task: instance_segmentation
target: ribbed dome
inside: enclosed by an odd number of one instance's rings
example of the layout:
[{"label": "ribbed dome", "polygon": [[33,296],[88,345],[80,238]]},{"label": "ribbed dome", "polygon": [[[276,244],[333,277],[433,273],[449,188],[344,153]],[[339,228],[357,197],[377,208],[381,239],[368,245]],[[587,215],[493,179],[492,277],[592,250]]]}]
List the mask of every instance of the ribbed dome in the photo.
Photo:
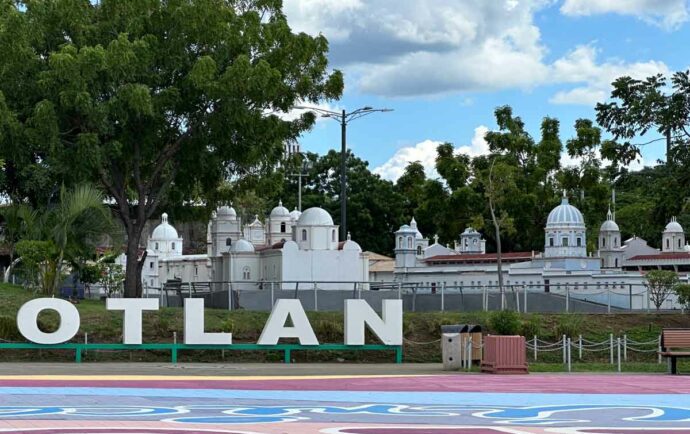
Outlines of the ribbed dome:
[{"label": "ribbed dome", "polygon": [[306,210],[302,213],[297,222],[297,225],[302,226],[330,226],[334,225],[332,218],[328,212],[321,208],[317,207],[313,207]]},{"label": "ribbed dome", "polygon": [[619,231],[619,227],[615,221],[612,213],[610,209],[610,207],[607,213],[607,220],[602,224],[600,228],[600,232],[607,231]]},{"label": "ribbed dome", "polygon": [[547,227],[551,226],[572,225],[584,226],[584,219],[582,213],[574,206],[570,205],[567,198],[563,196],[561,204],[553,209],[550,213],[547,220]]},{"label": "ribbed dome", "polygon": [[233,245],[231,249],[232,252],[253,252],[255,251],[254,247],[252,243],[244,239],[238,239]]},{"label": "ribbed dome", "polygon": [[281,200],[278,205],[274,208],[273,209],[270,214],[270,217],[289,217],[290,213],[288,209],[284,207]]},{"label": "ribbed dome", "polygon": [[220,207],[219,207],[216,214],[218,218],[233,218],[238,217],[234,208],[230,206],[225,205]]},{"label": "ribbed dome", "polygon": [[161,217],[161,223],[154,230],[151,236],[151,239],[161,241],[174,241],[179,239],[178,234],[175,228],[168,223],[168,213],[163,213]]},{"label": "ribbed dome", "polygon": [[606,220],[600,227],[600,231],[619,231],[619,227],[615,221],[610,220]]},{"label": "ribbed dome", "polygon": [[672,217],[671,221],[666,225],[664,232],[673,233],[683,233],[684,231],[681,225],[677,222],[676,217]]},{"label": "ribbed dome", "polygon": [[296,207],[291,213],[290,211],[290,216],[293,220],[297,221],[301,215],[302,214]]}]

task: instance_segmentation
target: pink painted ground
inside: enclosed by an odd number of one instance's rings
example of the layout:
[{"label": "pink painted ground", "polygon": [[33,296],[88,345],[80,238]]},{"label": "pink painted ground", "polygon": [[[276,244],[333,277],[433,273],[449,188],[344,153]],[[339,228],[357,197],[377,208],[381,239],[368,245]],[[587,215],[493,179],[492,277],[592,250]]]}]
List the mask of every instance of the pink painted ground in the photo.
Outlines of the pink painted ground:
[{"label": "pink painted ground", "polygon": [[90,380],[76,381],[54,380],[0,380],[0,387],[114,387],[147,388],[273,390],[314,390],[369,391],[373,390],[392,391],[481,392],[512,393],[579,393],[624,394],[690,394],[690,376],[603,374],[596,375],[576,374],[565,375],[555,374],[536,374],[512,376],[495,376],[489,375],[459,374],[454,375],[419,376],[415,377],[381,378],[309,379],[215,380],[198,380],[194,381],[169,379],[163,380],[156,379],[132,381],[128,380]]}]

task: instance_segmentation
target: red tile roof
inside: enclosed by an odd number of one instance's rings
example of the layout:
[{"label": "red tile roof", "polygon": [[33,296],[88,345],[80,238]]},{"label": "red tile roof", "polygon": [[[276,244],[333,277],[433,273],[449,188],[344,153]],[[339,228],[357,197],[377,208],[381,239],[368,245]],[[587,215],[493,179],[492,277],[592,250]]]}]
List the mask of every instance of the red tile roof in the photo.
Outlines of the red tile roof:
[{"label": "red tile roof", "polygon": [[260,251],[273,250],[282,249],[285,243],[285,241],[281,241],[272,245],[268,245],[255,248],[255,251],[259,252]]},{"label": "red tile roof", "polygon": [[[487,254],[467,254],[445,255],[439,255],[426,259],[425,262],[437,263],[441,262],[454,263],[472,262],[477,263],[485,262],[490,263],[497,261],[497,253],[489,253]],[[532,259],[533,255],[533,252],[507,252],[502,254],[502,261],[510,261],[512,262]]]},{"label": "red tile roof", "polygon": [[678,252],[680,253],[661,253],[654,255],[638,255],[630,258],[627,260],[666,260],[685,259],[690,260],[690,253]]}]

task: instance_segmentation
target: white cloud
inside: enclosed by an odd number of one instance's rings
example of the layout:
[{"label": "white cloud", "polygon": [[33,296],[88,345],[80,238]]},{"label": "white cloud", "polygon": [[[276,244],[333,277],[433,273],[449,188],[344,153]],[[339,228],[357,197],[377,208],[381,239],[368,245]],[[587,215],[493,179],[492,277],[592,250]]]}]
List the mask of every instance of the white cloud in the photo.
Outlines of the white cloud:
[{"label": "white cloud", "polygon": [[575,16],[587,16],[591,15],[611,13],[634,16],[647,22],[669,29],[677,28],[682,24],[688,21],[690,15],[688,9],[688,4],[687,0],[566,0],[561,8],[561,12],[566,15]]},{"label": "white cloud", "polygon": [[[382,177],[393,181],[397,180],[404,172],[406,166],[412,162],[418,161],[424,166],[426,176],[433,179],[439,177],[435,167],[435,162],[437,154],[436,149],[443,142],[428,139],[413,146],[409,146],[398,149],[390,159],[380,166],[374,169],[373,172],[378,174]],[[455,151],[456,154],[463,153],[473,157],[489,153],[488,145],[484,138],[489,129],[482,125],[475,128],[474,135],[471,141],[471,145],[459,146]]]},{"label": "white cloud", "polygon": [[551,68],[553,81],[557,83],[580,83],[581,85],[571,89],[558,91],[549,101],[556,104],[579,104],[591,106],[606,99],[610,92],[612,81],[621,76],[626,75],[639,79],[648,77],[659,73],[664,74],[670,74],[669,68],[662,62],[652,61],[627,63],[616,59],[597,62],[598,51],[593,45],[583,45],[577,47],[553,63]]},{"label": "white cloud", "polygon": [[[668,71],[666,65],[657,61],[631,62],[605,59],[601,62],[593,45],[577,47],[552,63],[546,60],[547,51],[533,17],[542,8],[553,4],[553,0],[369,0],[285,0],[285,10],[292,28],[312,34],[323,33],[330,41],[330,58],[335,66],[344,70],[351,85],[360,92],[390,97],[430,96],[465,92],[510,89],[531,89],[540,85],[566,84],[580,84],[572,89],[561,90],[552,97],[551,102],[559,104],[591,104],[608,95],[610,82],[618,76],[627,74],[636,76]],[[566,0],[561,9],[567,15],[586,15],[608,11],[635,14],[664,17],[665,22],[676,23],[687,19],[686,0]]]}]

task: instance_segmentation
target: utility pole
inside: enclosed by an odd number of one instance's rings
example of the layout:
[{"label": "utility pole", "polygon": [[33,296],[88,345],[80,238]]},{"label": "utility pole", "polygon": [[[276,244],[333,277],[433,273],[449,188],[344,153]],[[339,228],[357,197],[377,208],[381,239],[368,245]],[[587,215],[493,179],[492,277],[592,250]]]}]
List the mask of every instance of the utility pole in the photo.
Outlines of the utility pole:
[{"label": "utility pole", "polygon": [[295,106],[296,109],[301,109],[313,111],[320,114],[323,117],[334,119],[341,125],[341,136],[340,187],[340,206],[341,210],[340,221],[340,240],[344,242],[347,238],[347,177],[346,171],[347,149],[347,134],[346,129],[348,124],[354,120],[376,112],[389,112],[393,109],[377,109],[367,106],[358,109],[348,113],[344,109],[339,112],[316,107],[304,106]]}]

